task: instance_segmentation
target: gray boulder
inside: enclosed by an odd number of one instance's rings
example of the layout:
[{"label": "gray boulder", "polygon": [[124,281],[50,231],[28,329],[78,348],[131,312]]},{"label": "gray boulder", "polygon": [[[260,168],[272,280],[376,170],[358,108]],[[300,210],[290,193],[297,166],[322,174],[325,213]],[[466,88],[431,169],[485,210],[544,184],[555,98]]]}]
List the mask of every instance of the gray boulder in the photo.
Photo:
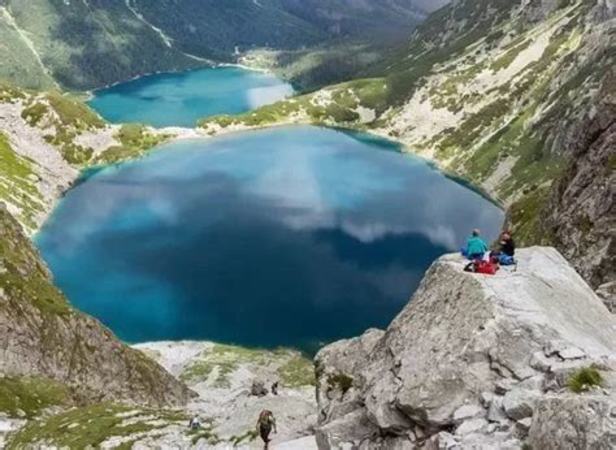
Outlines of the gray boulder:
[{"label": "gray boulder", "polygon": [[581,449],[610,450],[616,448],[616,399],[604,396],[590,395],[578,395],[570,394],[562,396],[550,396],[539,401],[534,414],[532,425],[530,429],[528,441],[532,448],[546,450],[574,450]]},{"label": "gray boulder", "polygon": [[521,389],[517,389],[509,392],[504,396],[502,405],[506,415],[511,419],[517,421],[532,416],[534,407],[541,394],[535,391],[530,391]]}]

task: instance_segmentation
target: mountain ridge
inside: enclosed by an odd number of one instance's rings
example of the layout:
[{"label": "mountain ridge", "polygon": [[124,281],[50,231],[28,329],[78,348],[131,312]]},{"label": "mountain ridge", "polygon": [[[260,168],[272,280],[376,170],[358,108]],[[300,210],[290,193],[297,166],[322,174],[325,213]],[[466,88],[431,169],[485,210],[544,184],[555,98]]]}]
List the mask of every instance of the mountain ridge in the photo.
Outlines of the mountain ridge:
[{"label": "mountain ridge", "polygon": [[[416,8],[413,0],[395,0],[396,9],[394,14],[387,7],[346,0],[331,0],[326,8],[320,3],[305,4],[286,0],[235,0],[223,3],[211,1],[201,2],[193,0],[165,0],[158,2],[140,2],[136,0],[101,0],[93,1],[33,0],[27,4],[17,0],[1,0],[0,33],[12,47],[0,47],[0,54],[6,61],[0,65],[0,78],[28,88],[47,89],[57,83],[66,89],[86,90],[101,87],[158,71],[176,71],[236,61],[236,52],[261,47],[283,50],[289,50],[326,44],[335,39],[354,41],[375,41],[362,36],[365,31],[378,36],[388,32],[399,37],[425,17],[425,10]],[[326,13],[335,10],[344,11],[343,15]],[[25,51],[17,53],[13,50],[19,46]],[[25,73],[20,67],[29,67]]]}]

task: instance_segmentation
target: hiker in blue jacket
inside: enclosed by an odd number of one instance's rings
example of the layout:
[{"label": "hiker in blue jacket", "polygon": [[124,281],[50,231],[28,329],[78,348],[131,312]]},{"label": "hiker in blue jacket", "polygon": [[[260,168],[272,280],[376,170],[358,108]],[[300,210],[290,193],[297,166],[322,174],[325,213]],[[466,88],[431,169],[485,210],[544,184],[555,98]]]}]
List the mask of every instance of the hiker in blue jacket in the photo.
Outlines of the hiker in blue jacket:
[{"label": "hiker in blue jacket", "polygon": [[480,230],[476,229],[472,231],[472,235],[468,238],[464,254],[470,260],[479,260],[483,259],[485,254],[489,250],[487,245],[480,236]]}]

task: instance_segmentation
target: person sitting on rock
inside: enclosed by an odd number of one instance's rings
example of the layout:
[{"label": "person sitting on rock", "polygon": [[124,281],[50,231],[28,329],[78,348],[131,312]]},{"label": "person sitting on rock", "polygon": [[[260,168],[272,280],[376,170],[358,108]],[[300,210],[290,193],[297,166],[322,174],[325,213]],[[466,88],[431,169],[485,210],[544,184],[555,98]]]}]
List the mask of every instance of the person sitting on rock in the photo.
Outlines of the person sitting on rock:
[{"label": "person sitting on rock", "polygon": [[489,250],[487,245],[480,236],[480,230],[476,229],[472,233],[471,237],[468,238],[463,254],[470,260],[480,260],[484,259],[485,253]]},{"label": "person sitting on rock", "polygon": [[507,266],[513,265],[517,264],[514,258],[515,250],[515,243],[509,231],[504,231],[501,235],[498,246],[498,250],[491,252],[490,256],[490,260],[496,264]]},{"label": "person sitting on rock", "polygon": [[269,447],[270,438],[269,437],[271,432],[277,433],[276,425],[276,421],[272,412],[268,410],[263,410],[260,414],[257,422],[256,429],[261,438],[264,442],[264,449],[268,449]]},{"label": "person sitting on rock", "polygon": [[501,234],[501,238],[499,244],[500,253],[508,256],[513,257],[515,253],[515,243],[510,232],[509,231],[505,231]]}]

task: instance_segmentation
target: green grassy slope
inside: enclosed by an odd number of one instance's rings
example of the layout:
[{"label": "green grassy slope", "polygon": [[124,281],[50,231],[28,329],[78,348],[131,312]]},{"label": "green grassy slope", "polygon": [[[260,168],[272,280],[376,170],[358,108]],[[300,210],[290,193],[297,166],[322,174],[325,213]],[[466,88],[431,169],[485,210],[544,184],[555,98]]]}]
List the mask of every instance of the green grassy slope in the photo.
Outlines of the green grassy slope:
[{"label": "green grassy slope", "polygon": [[75,89],[88,89],[127,79],[140,74],[163,70],[181,69],[197,65],[196,61],[167,46],[161,36],[134,16],[121,0],[103,0],[95,2],[52,0],[33,0],[26,2],[19,0],[5,0],[6,8],[25,35],[31,40],[43,63],[63,86]]},{"label": "green grassy slope", "polygon": [[53,84],[52,78],[64,88],[82,90],[99,87],[147,73],[187,69],[208,64],[208,60],[227,62],[236,61],[235,48],[245,51],[256,48],[300,50],[338,40],[345,44],[359,41],[372,44],[391,38],[390,31],[396,29],[395,36],[406,35],[423,16],[410,2],[391,0],[386,5],[340,0],[330,0],[327,4],[299,3],[289,0],[161,0],[157,1],[129,0],[68,1],[62,0],[3,0],[0,4],[0,54],[4,61],[0,62],[0,77],[27,87],[46,88]]},{"label": "green grassy slope", "polygon": [[38,60],[37,56],[29,46],[14,24],[12,18],[4,8],[0,6],[0,80],[7,80],[28,88],[41,89],[47,89],[53,86],[54,82],[45,69]]},{"label": "green grassy slope", "polygon": [[327,34],[313,24],[299,18],[281,8],[278,1],[264,0],[256,2],[251,0],[227,0],[223,2],[215,0],[160,0],[155,2],[144,0],[131,0],[132,4],[149,22],[162,29],[174,40],[174,44],[186,52],[199,56],[225,60],[231,60],[236,46],[243,50],[254,47],[295,48],[313,45],[327,38]]}]

